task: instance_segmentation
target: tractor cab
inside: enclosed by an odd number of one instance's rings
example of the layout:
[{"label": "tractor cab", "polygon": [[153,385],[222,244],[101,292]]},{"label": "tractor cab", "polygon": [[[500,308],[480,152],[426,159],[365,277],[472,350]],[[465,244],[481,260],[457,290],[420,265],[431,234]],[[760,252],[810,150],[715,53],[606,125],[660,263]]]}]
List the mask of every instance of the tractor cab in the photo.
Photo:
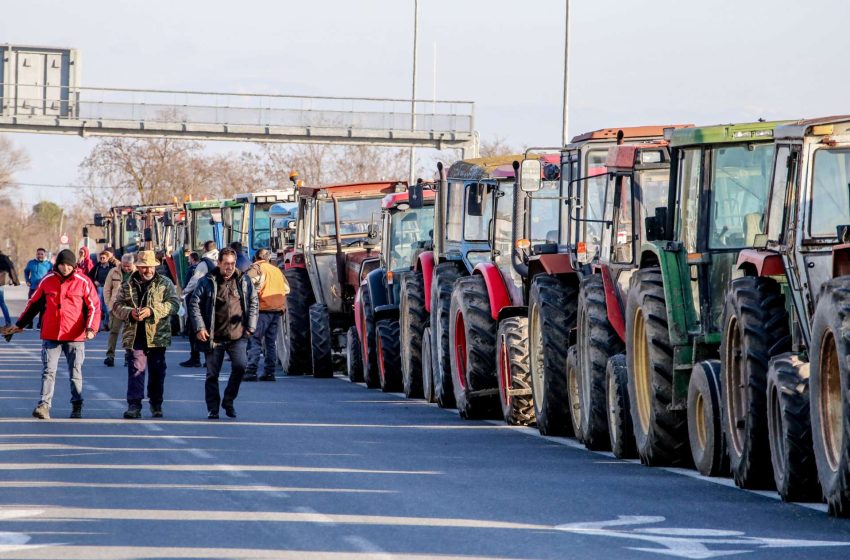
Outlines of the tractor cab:
[{"label": "tractor cab", "polygon": [[384,281],[387,287],[387,303],[398,304],[400,284],[395,281],[398,275],[411,270],[421,252],[433,249],[434,213],[435,190],[423,190],[422,195],[422,203],[415,206],[411,205],[408,193],[395,193],[386,195],[382,202],[382,238],[380,260]]},{"label": "tractor cab", "polygon": [[289,188],[281,190],[271,190],[253,193],[244,193],[235,195],[233,199],[238,204],[223,210],[222,219],[227,243],[237,242],[241,243],[247,256],[251,259],[258,249],[271,247],[272,225],[270,215],[270,211],[273,205],[284,205],[291,210],[296,207],[294,190]]},{"label": "tractor cab", "polygon": [[240,208],[242,204],[231,200],[206,200],[202,201],[189,201],[185,203],[186,221],[186,230],[188,249],[203,255],[204,245],[207,241],[214,241],[219,249],[224,247],[228,241],[224,233],[223,216],[232,212],[234,208]]}]

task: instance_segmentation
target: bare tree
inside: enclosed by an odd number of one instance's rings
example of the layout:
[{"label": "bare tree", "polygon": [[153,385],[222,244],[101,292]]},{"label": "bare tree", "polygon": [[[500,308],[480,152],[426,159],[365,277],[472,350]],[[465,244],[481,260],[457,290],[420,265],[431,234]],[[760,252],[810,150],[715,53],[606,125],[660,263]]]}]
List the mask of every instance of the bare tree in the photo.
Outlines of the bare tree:
[{"label": "bare tree", "polygon": [[480,157],[491,157],[521,153],[523,150],[512,145],[503,137],[495,136],[495,137],[481,141],[479,152]]}]

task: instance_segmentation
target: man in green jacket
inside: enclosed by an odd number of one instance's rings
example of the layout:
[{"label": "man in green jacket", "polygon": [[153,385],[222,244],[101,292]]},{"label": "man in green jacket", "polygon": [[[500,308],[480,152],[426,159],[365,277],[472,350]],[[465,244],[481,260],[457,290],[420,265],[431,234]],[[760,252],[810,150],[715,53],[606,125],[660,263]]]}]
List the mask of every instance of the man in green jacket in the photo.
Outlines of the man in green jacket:
[{"label": "man in green jacket", "polygon": [[145,394],[145,373],[148,372],[147,392],[152,416],[159,419],[163,416],[162,407],[166,369],[165,351],[171,342],[171,315],[178,313],[179,302],[174,285],[168,278],[156,273],[157,261],[153,251],[139,251],[136,261],[136,270],[122,286],[121,291],[113,307],[113,313],[124,322],[123,345],[131,354],[128,366],[128,389],[127,393],[128,409],[124,413],[124,418],[131,419],[141,418],[142,401]]}]

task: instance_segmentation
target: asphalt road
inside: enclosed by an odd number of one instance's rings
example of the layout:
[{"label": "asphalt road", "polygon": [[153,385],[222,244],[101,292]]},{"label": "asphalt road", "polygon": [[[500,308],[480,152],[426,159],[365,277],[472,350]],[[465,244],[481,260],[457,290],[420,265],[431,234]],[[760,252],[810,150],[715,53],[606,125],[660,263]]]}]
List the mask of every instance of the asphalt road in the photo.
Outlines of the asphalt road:
[{"label": "asphalt road", "polygon": [[126,369],[102,366],[106,338],[102,334],[87,348],[84,419],[71,421],[67,375],[61,368],[50,422],[29,416],[38,398],[40,366],[37,332],[26,332],[8,344],[0,340],[0,558],[53,559],[208,558],[257,559],[372,558],[710,558],[714,557],[850,559],[850,521],[829,518],[820,504],[804,507],[696,477],[692,473],[654,469],[584,450],[570,440],[542,438],[532,429],[510,428],[497,423],[462,421],[455,413],[348,383],[344,379],[281,378],[275,383],[245,383],[236,404],[238,419],[207,420],[203,396],[203,370],[176,366],[187,354],[185,341],[178,340],[169,355],[164,419],[123,420]]}]

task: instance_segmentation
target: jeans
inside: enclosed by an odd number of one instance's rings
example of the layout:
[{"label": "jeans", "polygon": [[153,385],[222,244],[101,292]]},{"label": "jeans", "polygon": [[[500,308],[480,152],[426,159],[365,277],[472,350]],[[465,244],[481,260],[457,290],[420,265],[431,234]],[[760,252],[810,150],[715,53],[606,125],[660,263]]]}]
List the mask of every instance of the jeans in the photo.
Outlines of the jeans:
[{"label": "jeans", "polygon": [[260,312],[257,327],[250,341],[248,348],[248,371],[257,372],[259,369],[261,359],[265,354],[264,365],[264,374],[274,374],[277,360],[276,349],[276,343],[277,335],[281,314],[280,312]]},{"label": "jeans", "polygon": [[7,325],[11,324],[11,320],[8,308],[5,302],[4,291],[2,287],[0,287],[0,309],[2,311],[6,326]]},{"label": "jeans", "polygon": [[103,293],[103,287],[97,287],[99,299],[101,312],[101,323],[100,330],[102,330],[109,326],[110,324],[109,320],[110,316],[109,310],[106,304]]},{"label": "jeans", "polygon": [[106,356],[114,358],[116,345],[121,332],[124,327],[124,321],[121,320],[113,314],[109,319],[109,329],[108,344]]},{"label": "jeans", "polygon": [[[221,406],[231,406],[238,395],[239,388],[245,371],[247,358],[247,339],[243,338],[238,340],[218,343],[210,350],[205,352],[206,368],[205,397],[208,410],[217,412]],[[218,379],[225,353],[229,356],[232,364],[232,370],[222,399],[220,396]]]},{"label": "jeans", "polygon": [[82,367],[85,357],[84,342],[68,342],[44,340],[42,344],[42,355],[43,368],[40,404],[44,404],[50,408],[54,391],[55,379],[60,354],[64,354],[68,365],[70,381],[71,403],[83,403],[82,392],[83,385],[82,374]]},{"label": "jeans", "polygon": [[[28,300],[31,299],[35,292],[40,281],[40,280],[36,282],[32,282],[32,286],[28,290]],[[38,325],[37,323],[38,328],[41,328],[42,324],[44,311],[41,311],[38,316]],[[33,324],[31,321],[28,325],[25,325],[26,328],[32,328]]]},{"label": "jeans", "polygon": [[148,374],[147,387],[147,396],[152,407],[162,406],[166,371],[165,348],[133,348],[128,365],[128,379],[127,400],[128,404],[140,406],[145,395],[145,375],[146,369]]}]

